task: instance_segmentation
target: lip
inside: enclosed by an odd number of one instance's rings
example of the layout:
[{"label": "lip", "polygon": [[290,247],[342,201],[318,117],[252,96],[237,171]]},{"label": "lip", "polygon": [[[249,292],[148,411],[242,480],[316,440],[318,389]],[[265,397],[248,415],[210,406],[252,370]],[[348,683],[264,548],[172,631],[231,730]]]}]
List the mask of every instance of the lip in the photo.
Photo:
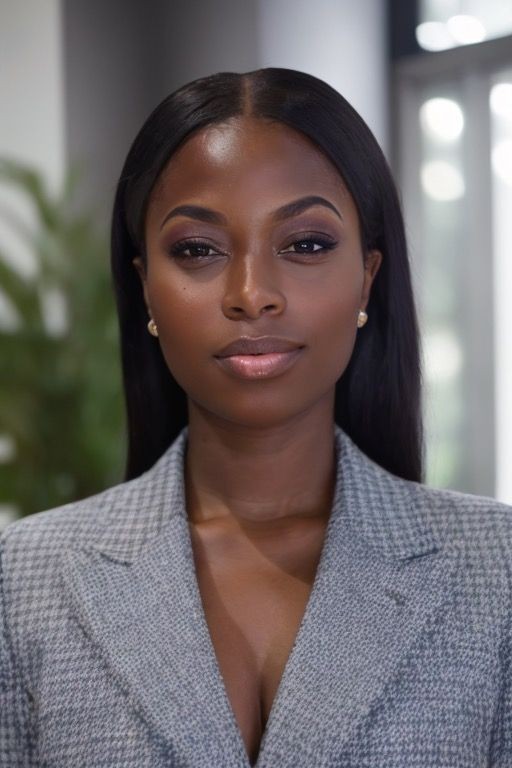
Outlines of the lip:
[{"label": "lip", "polygon": [[280,374],[289,369],[295,362],[302,353],[304,347],[295,347],[289,351],[273,352],[261,354],[232,355],[221,357],[216,356],[219,365],[229,372],[240,378],[252,380],[257,379],[270,378]]},{"label": "lip", "polygon": [[235,340],[222,349],[215,357],[220,358],[236,355],[264,355],[272,353],[290,352],[302,347],[300,343],[281,337],[266,336],[256,337],[244,336]]}]

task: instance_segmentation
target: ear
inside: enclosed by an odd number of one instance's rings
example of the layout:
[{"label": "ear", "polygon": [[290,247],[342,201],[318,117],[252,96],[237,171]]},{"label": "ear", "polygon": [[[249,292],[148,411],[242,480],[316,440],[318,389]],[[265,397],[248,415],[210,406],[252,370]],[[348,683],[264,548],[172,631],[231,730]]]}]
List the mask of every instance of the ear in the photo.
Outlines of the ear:
[{"label": "ear", "polygon": [[372,250],[367,252],[365,256],[363,289],[362,289],[360,310],[365,310],[368,303],[373,282],[382,262],[382,253],[378,250]]},{"label": "ear", "polygon": [[139,256],[132,259],[132,263],[136,270],[138,274],[142,284],[145,304],[149,314],[152,318],[152,315],[149,303],[147,285],[147,277],[146,266],[144,260]]}]

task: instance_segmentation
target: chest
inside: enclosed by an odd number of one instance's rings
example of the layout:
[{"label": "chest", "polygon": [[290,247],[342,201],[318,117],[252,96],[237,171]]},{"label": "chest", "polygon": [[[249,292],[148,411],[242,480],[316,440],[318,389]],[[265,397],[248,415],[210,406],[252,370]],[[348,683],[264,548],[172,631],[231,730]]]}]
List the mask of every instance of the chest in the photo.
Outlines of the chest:
[{"label": "chest", "polygon": [[192,539],[198,585],[213,647],[228,699],[252,764],[256,762],[260,745],[278,688],[308,603],[322,549],[325,526],[316,524],[296,535],[263,547],[243,538],[222,544],[192,532]]}]

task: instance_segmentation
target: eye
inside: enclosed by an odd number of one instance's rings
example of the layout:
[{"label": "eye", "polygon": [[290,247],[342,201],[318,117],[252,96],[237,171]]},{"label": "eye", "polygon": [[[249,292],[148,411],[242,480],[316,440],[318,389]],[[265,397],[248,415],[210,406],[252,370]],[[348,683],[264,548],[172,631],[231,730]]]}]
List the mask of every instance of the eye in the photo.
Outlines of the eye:
[{"label": "eye", "polygon": [[186,239],[175,243],[170,249],[170,254],[175,258],[197,262],[197,261],[209,259],[214,255],[218,255],[219,251],[214,251],[213,246],[199,239]]},{"label": "eye", "polygon": [[[322,254],[326,251],[331,250],[336,247],[337,242],[329,238],[312,234],[307,234],[306,236],[292,242],[284,251],[284,253],[291,253],[299,255],[311,255]],[[291,248],[297,250],[289,250]]]}]

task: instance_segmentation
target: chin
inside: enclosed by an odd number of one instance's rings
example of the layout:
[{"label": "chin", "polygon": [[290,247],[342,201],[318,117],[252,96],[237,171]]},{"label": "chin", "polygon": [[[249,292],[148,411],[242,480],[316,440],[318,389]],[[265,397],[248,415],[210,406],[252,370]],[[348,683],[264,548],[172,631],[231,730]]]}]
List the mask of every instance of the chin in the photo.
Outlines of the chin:
[{"label": "chin", "polygon": [[[210,398],[207,402],[193,397],[189,410],[195,408],[199,410],[203,419],[224,422],[230,425],[244,428],[264,431],[285,426],[295,421],[304,418],[310,412],[325,405],[326,393],[313,393],[299,400],[291,401],[290,396],[292,389],[284,393],[272,393],[272,397],[257,396],[254,392],[243,395],[232,394],[227,403],[213,403]],[[327,394],[328,406],[334,408],[334,387],[331,386]]]}]

